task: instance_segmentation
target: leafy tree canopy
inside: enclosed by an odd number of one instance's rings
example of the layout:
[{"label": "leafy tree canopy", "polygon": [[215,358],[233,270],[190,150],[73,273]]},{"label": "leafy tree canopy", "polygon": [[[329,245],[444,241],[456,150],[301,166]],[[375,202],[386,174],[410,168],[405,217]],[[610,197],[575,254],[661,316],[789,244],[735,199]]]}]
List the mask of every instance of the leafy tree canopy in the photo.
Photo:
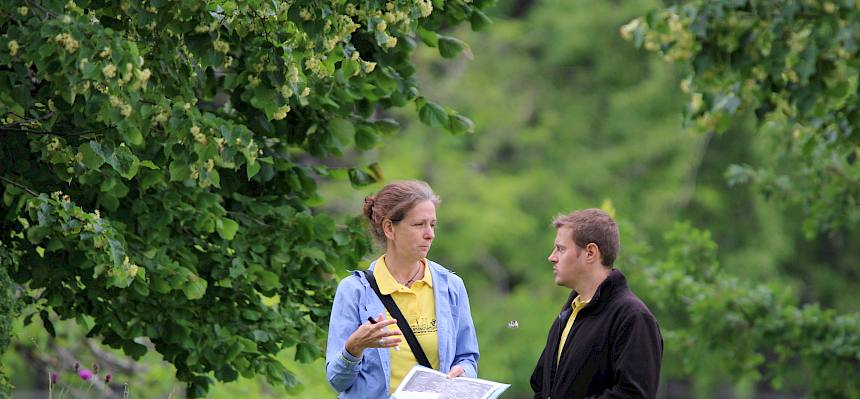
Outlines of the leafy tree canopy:
[{"label": "leafy tree canopy", "polygon": [[472,121],[421,96],[410,57],[419,39],[450,59],[467,48],[463,41],[437,33],[444,27],[468,21],[474,30],[487,26],[486,0],[294,1],[25,1],[2,0],[0,6],[0,184],[3,202],[0,206],[0,256],[13,279],[28,289],[25,298],[51,331],[51,311],[63,319],[76,318],[94,335],[136,359],[148,351],[148,342],[177,368],[177,377],[189,384],[189,396],[204,395],[212,375],[223,382],[258,373],[273,382],[292,384],[292,376],[274,357],[282,349],[295,346],[297,360],[316,359],[333,292],[335,270],[354,266],[370,247],[356,220],[339,226],[330,216],[314,213],[312,207],[321,203],[316,180],[343,173],[357,186],[380,179],[379,167],[354,165],[346,158],[333,168],[330,159],[369,149],[400,128],[394,120],[378,118],[377,110],[414,104],[423,122],[456,133],[472,130]]},{"label": "leafy tree canopy", "polygon": [[858,98],[859,50],[857,32],[860,25],[860,9],[854,1],[768,1],[692,1],[653,12],[624,26],[620,33],[638,46],[660,53],[668,60],[688,65],[689,73],[681,88],[691,96],[686,112],[689,123],[699,129],[722,132],[730,126],[732,118],[746,110],[753,111],[761,133],[777,137],[781,144],[775,148],[775,157],[763,169],[739,164],[726,173],[733,183],[753,183],[765,193],[802,206],[806,214],[806,230],[808,235],[856,226],[860,220],[860,161],[860,136],[857,131],[860,121],[860,108]]}]

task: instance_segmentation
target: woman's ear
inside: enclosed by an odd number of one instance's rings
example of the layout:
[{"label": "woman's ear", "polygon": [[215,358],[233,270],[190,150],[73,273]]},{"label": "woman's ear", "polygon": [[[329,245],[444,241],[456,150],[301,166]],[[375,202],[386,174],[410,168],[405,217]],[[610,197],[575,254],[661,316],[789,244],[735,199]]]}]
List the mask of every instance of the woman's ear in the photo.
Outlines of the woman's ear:
[{"label": "woman's ear", "polygon": [[382,222],[382,228],[385,235],[388,240],[393,240],[394,238],[394,226],[393,222],[389,219],[385,218]]}]

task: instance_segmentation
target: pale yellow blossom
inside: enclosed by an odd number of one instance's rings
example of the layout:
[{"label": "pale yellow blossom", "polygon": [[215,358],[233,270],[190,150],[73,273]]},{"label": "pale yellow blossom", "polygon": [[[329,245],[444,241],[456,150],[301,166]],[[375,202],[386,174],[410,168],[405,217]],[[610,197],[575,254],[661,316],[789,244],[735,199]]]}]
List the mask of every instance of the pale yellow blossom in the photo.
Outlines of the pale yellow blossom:
[{"label": "pale yellow blossom", "polygon": [[115,65],[111,63],[110,63],[103,67],[102,69],[102,73],[103,73],[105,77],[110,79],[115,77],[116,75],[117,69]]},{"label": "pale yellow blossom", "polygon": [[227,53],[230,51],[230,47],[228,43],[220,40],[220,39],[213,41],[213,46],[216,51],[223,53]]},{"label": "pale yellow blossom", "polygon": [[372,73],[376,66],[376,62],[373,62],[363,61],[362,65],[364,70],[367,73]]},{"label": "pale yellow blossom", "polygon": [[418,6],[422,17],[426,17],[430,15],[431,14],[433,10],[433,6],[431,2],[431,0],[418,0],[417,3]]},{"label": "pale yellow blossom", "polygon": [[294,94],[291,88],[287,85],[282,85],[279,90],[281,95],[285,98],[289,98],[290,97]]},{"label": "pale yellow blossom", "polygon": [[20,46],[17,41],[13,40],[12,40],[8,42],[7,47],[9,51],[11,56],[15,56],[19,50]]},{"label": "pale yellow blossom", "polygon": [[57,35],[56,35],[54,39],[57,43],[61,44],[68,53],[74,53],[79,47],[79,42],[72,37],[69,33],[62,33]]},{"label": "pale yellow blossom", "polygon": [[149,79],[151,76],[151,70],[147,68],[141,71],[137,71],[137,76],[141,84],[146,84],[146,83]]},{"label": "pale yellow blossom", "polygon": [[283,106],[278,109],[273,115],[273,119],[276,120],[283,120],[289,112],[291,109],[291,107],[287,105],[288,106]]}]

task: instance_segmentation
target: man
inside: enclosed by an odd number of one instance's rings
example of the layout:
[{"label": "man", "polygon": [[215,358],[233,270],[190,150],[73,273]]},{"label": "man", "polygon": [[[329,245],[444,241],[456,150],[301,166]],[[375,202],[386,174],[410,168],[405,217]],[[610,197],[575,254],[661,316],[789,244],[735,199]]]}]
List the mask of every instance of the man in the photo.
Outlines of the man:
[{"label": "man", "polygon": [[663,345],[662,339],[656,319],[643,302],[629,290],[624,275],[613,267],[619,248],[619,235],[616,223],[607,213],[598,209],[586,209],[557,217],[554,222],[557,232],[553,249],[548,259],[553,265],[555,283],[573,290],[551,327],[545,347],[531,377],[531,385],[537,398],[567,399],[572,398],[654,398],[657,392]]}]

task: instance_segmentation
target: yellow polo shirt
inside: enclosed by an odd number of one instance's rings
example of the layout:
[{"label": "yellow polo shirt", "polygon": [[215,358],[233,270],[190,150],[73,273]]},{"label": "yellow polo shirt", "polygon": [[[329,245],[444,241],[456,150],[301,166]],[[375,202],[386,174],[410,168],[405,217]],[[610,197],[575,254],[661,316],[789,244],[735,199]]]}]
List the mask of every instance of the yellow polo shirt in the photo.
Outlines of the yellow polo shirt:
[{"label": "yellow polo shirt", "polygon": [[[397,282],[387,269],[383,255],[378,259],[373,273],[382,294],[386,295],[390,294],[409,324],[431,365],[435,369],[439,369],[438,340],[434,296],[432,286],[432,278],[426,260],[422,260],[424,271],[423,278],[414,282],[411,287],[407,287]],[[411,368],[418,363],[407,342],[401,336],[400,351],[390,349],[391,359],[391,376],[389,393],[393,393]],[[392,317],[386,311],[386,317]]]},{"label": "yellow polo shirt", "polygon": [[561,335],[560,340],[559,346],[557,354],[557,365],[560,360],[560,356],[563,351],[564,346],[574,321],[577,315],[581,309],[585,307],[589,303],[581,301],[578,295],[571,304],[572,312]]}]

